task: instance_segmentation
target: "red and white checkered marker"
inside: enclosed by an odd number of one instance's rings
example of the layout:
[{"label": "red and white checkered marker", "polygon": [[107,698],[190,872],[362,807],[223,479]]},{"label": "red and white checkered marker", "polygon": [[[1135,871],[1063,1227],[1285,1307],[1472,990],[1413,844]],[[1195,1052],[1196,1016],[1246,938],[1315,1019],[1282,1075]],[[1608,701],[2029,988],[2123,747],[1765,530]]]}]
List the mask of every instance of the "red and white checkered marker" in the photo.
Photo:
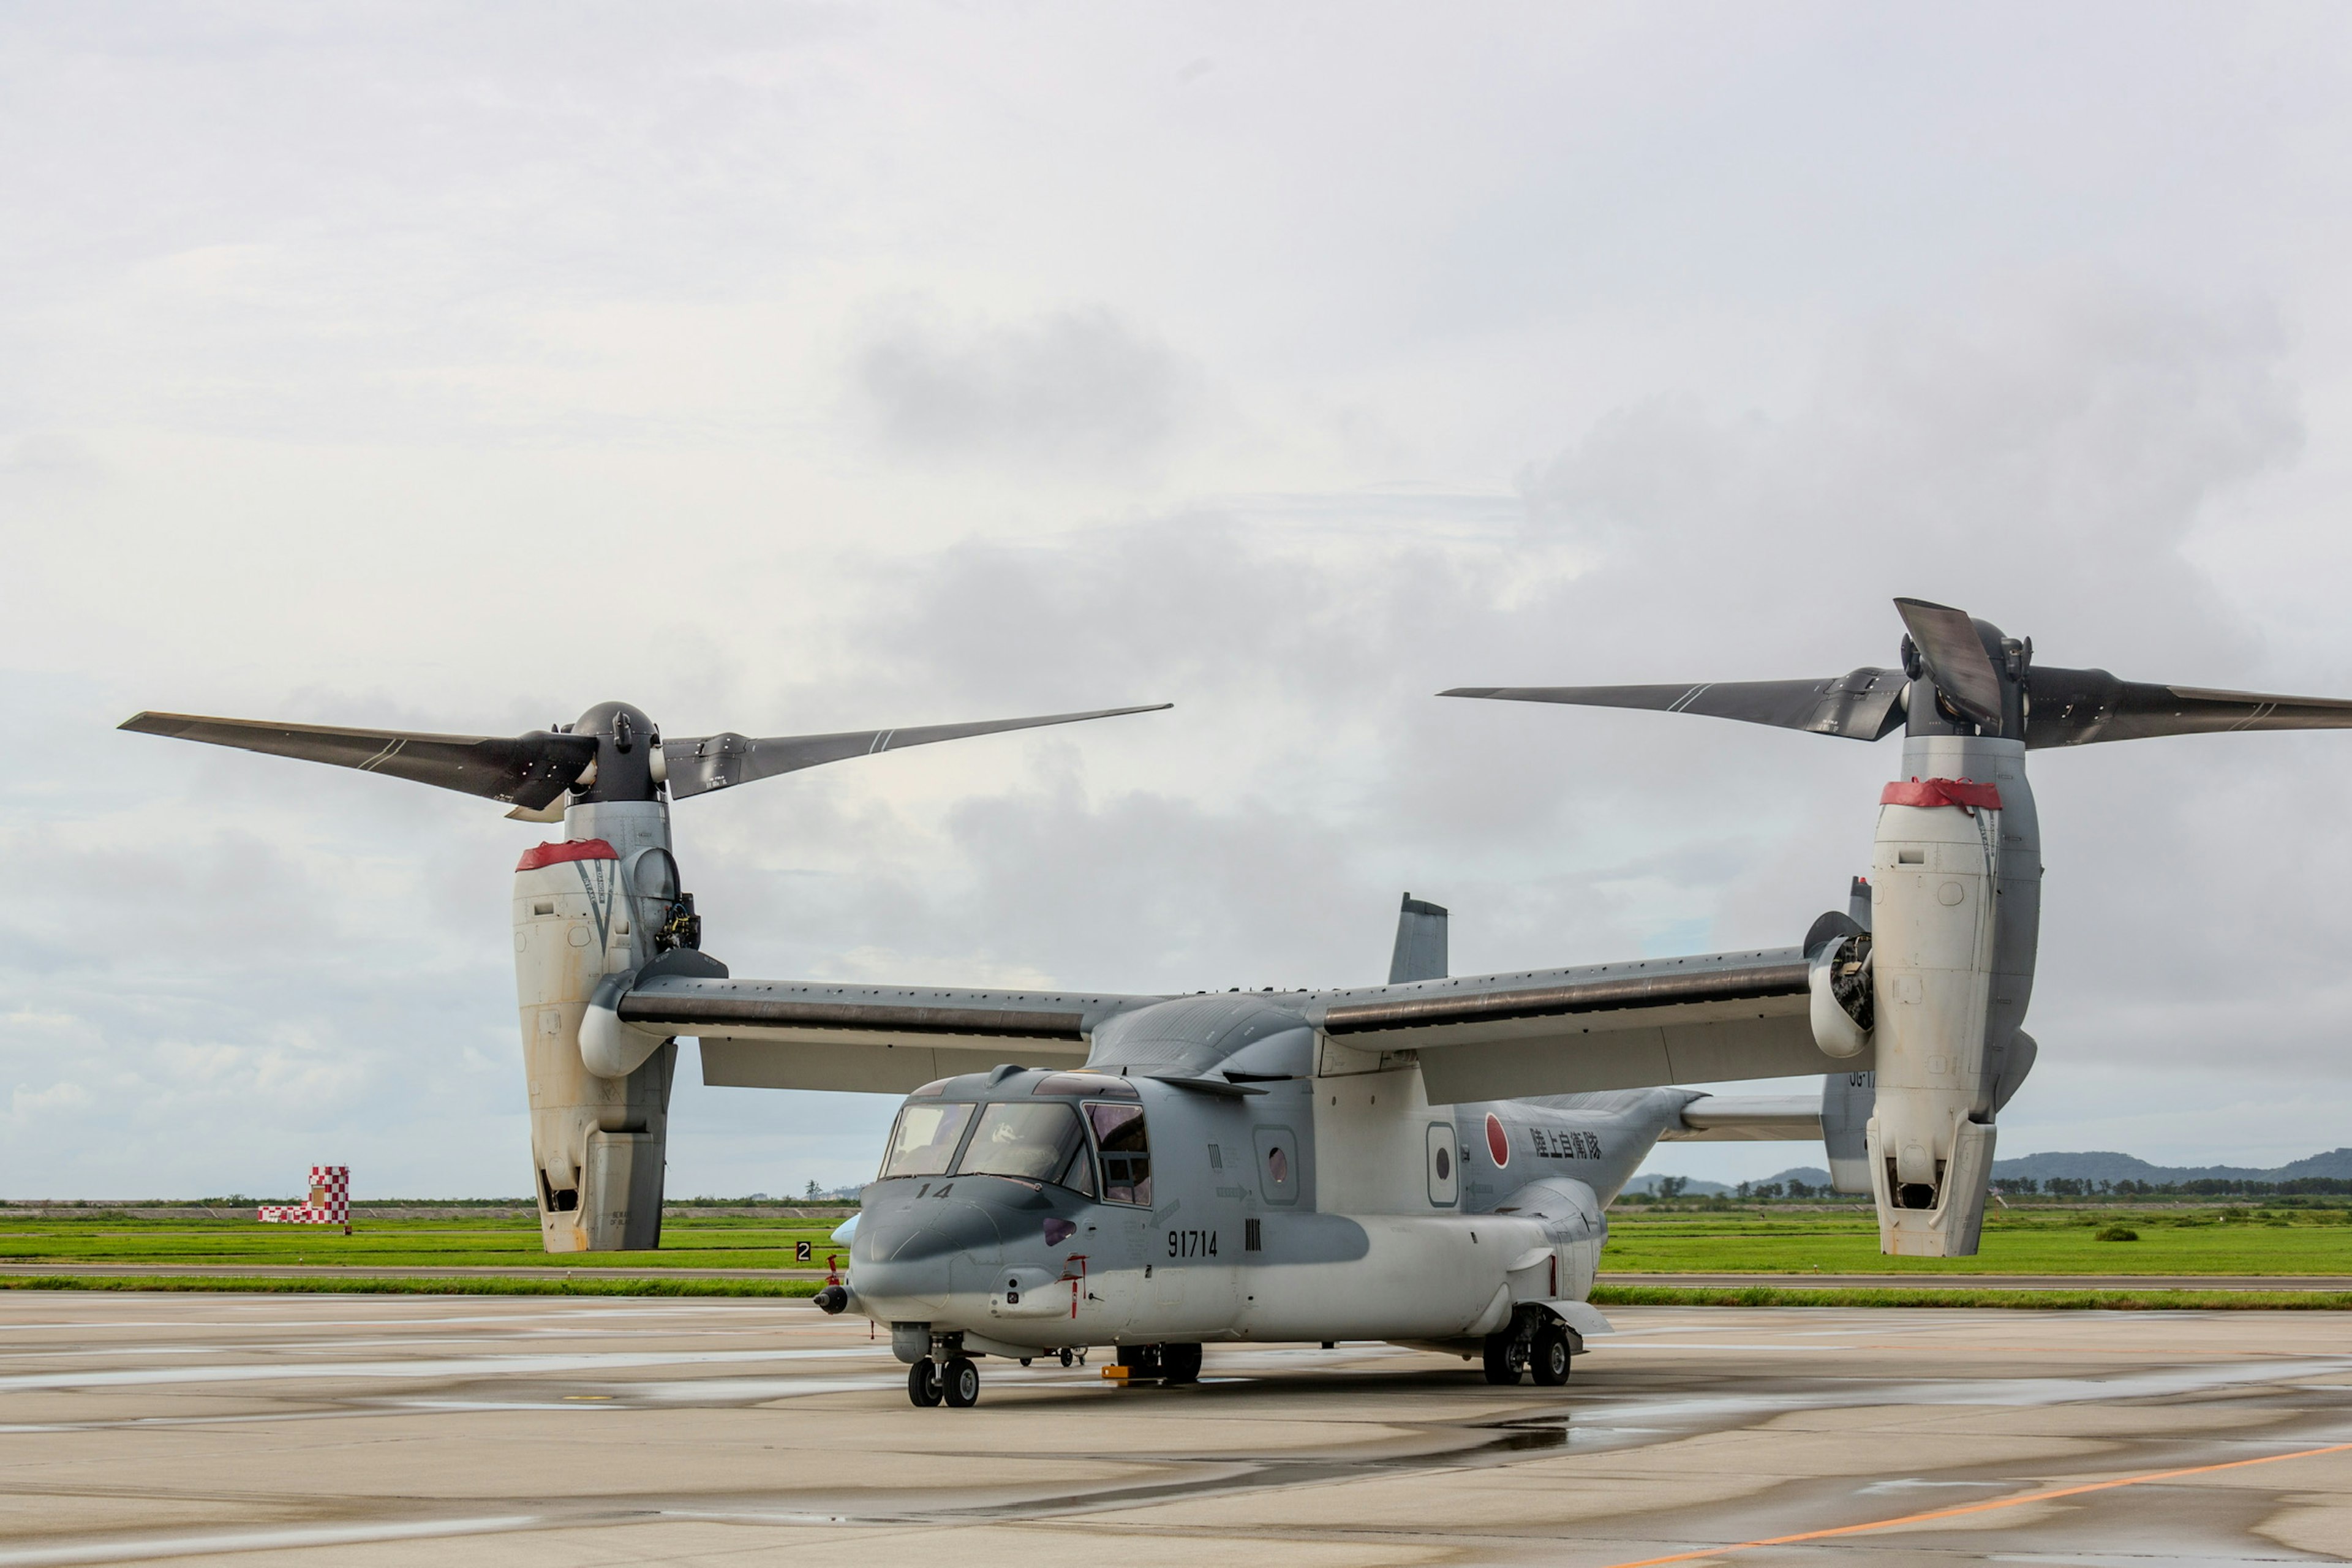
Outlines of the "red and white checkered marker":
[{"label": "red and white checkered marker", "polygon": [[349,1166],[314,1166],[310,1168],[310,1184],[307,1200],[302,1205],[268,1205],[258,1209],[258,1219],[264,1223],[349,1225]]}]

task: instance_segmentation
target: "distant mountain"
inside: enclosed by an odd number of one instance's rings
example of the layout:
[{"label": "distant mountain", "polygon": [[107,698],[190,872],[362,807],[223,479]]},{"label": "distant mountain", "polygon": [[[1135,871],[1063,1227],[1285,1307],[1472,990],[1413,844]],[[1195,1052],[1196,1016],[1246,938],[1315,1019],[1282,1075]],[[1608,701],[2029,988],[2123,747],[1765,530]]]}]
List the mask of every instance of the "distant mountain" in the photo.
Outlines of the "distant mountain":
[{"label": "distant mountain", "polygon": [[[1722,1184],[1690,1178],[1683,1178],[1685,1184],[1682,1190],[1685,1195],[1696,1196],[1722,1195],[1731,1192],[1733,1188]],[[1655,1194],[1659,1182],[1666,1178],[1659,1174],[1643,1174],[1633,1178],[1626,1185],[1624,1192]]]},{"label": "distant mountain", "polygon": [[[1799,1167],[1784,1171],[1754,1184],[1780,1184],[1784,1190],[1790,1182],[1800,1182],[1815,1188],[1826,1188],[1831,1181],[1830,1172],[1811,1167]],[[1683,1192],[1687,1196],[1731,1195],[1737,1191],[1735,1186],[1719,1183],[1686,1178]],[[1658,1183],[1664,1178],[1658,1174],[1643,1174],[1628,1183],[1625,1191],[1656,1194]]]},{"label": "distant mountain", "polygon": [[2340,1148],[2272,1169],[2224,1166],[2189,1167],[2159,1166],[2129,1155],[2114,1152],[2050,1152],[1996,1161],[1991,1171],[1995,1180],[2025,1178],[2042,1182],[2053,1178],[2114,1183],[2129,1181],[2165,1184],[2200,1181],[2279,1182],[2305,1178],[2352,1179],[2352,1148]]},{"label": "distant mountain", "polygon": [[[2054,1179],[2096,1184],[2144,1183],[2153,1186],[2179,1185],[2199,1181],[2271,1184],[2310,1178],[2352,1181],[2352,1148],[2340,1148],[2270,1169],[2228,1166],[2177,1167],[2158,1165],[2131,1155],[2111,1152],[2049,1152],[1997,1161],[1991,1169],[1994,1181],[2026,1179],[2044,1184]],[[1751,1187],[1777,1184],[1785,1190],[1793,1182],[1821,1190],[1830,1185],[1830,1173],[1816,1167],[1795,1167],[1750,1184]],[[1735,1194],[1733,1184],[1685,1178],[1684,1194],[1699,1197]],[[1629,1183],[1625,1191],[1655,1194],[1659,1183],[1671,1173],[1643,1173]]]}]

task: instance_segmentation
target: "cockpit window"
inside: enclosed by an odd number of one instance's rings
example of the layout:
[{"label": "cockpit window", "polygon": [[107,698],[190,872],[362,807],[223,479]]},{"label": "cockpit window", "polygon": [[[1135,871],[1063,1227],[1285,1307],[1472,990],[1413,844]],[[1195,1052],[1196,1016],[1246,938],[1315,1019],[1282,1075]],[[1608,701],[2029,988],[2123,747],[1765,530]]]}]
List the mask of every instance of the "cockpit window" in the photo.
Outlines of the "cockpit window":
[{"label": "cockpit window", "polygon": [[1102,1195],[1107,1201],[1150,1205],[1152,1195],[1148,1135],[1143,1110],[1139,1106],[1090,1103],[1086,1108],[1100,1155],[1102,1169]]},{"label": "cockpit window", "polygon": [[[983,1106],[977,1129],[959,1167],[958,1174],[992,1174],[1078,1185],[1066,1180],[1076,1154],[1084,1149],[1084,1133],[1073,1108],[1062,1103],[1007,1102]],[[1079,1190],[1091,1190],[1090,1171],[1087,1182]]]},{"label": "cockpit window", "polygon": [[969,1103],[904,1105],[894,1127],[880,1179],[945,1174],[976,1108]]}]

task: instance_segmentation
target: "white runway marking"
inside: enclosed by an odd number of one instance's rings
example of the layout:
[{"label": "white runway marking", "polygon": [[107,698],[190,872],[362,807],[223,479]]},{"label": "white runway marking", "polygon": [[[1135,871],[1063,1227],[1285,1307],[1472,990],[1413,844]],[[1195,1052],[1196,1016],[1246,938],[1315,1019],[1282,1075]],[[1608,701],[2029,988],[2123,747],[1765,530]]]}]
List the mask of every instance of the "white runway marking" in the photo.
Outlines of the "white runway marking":
[{"label": "white runway marking", "polygon": [[337,1546],[484,1534],[534,1528],[549,1521],[535,1515],[507,1515],[416,1522],[229,1531],[12,1551],[0,1548],[0,1568],[63,1568],[67,1565],[147,1561],[228,1552]]},{"label": "white runway marking", "polygon": [[863,1348],[756,1351],[498,1355],[437,1360],[355,1363],[274,1363],[208,1367],[191,1366],[108,1372],[33,1373],[0,1376],[0,1393],[168,1384],[320,1379],[402,1381],[459,1376],[511,1376],[551,1373],[610,1371],[655,1366],[694,1365],[888,1356],[887,1346],[874,1352]]}]

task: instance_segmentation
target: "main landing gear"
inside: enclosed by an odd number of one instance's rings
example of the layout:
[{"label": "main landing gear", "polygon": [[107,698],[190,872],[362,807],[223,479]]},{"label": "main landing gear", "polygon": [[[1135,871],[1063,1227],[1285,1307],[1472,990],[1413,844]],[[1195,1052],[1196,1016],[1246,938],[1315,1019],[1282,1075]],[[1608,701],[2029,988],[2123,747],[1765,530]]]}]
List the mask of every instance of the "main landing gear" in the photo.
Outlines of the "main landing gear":
[{"label": "main landing gear", "polygon": [[1530,1372],[1538,1386],[1560,1386],[1568,1383],[1575,1348],[1570,1330],[1548,1314],[1533,1314],[1521,1317],[1509,1329],[1486,1336],[1483,1345],[1485,1381],[1496,1385],[1517,1385],[1523,1372]]},{"label": "main landing gear", "polygon": [[1127,1370],[1125,1381],[1131,1385],[1157,1380],[1163,1386],[1185,1385],[1198,1383],[1202,1363],[1202,1348],[1200,1343],[1171,1343],[1120,1346],[1116,1364]]},{"label": "main landing gear", "polygon": [[980,1383],[979,1373],[973,1361],[959,1353],[947,1359],[944,1365],[929,1356],[920,1358],[908,1368],[908,1391],[910,1403],[919,1407],[931,1407],[943,1404],[951,1408],[971,1408],[978,1403]]}]

